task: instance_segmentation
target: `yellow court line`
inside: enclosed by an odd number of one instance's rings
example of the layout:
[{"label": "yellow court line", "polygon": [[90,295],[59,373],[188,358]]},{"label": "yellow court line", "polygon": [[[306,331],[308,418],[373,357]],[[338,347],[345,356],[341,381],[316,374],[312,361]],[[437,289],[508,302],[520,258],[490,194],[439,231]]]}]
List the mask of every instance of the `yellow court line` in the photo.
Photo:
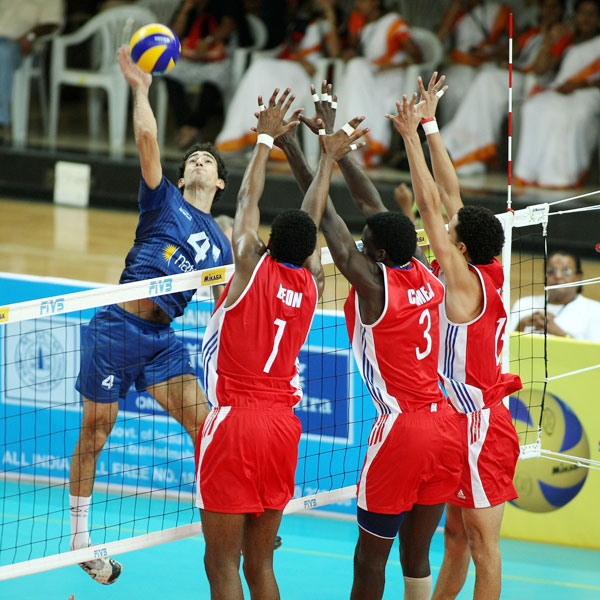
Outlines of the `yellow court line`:
[{"label": "yellow court line", "polygon": [[[533,578],[503,573],[502,576],[503,579],[515,580],[524,582],[558,586],[571,588],[584,589],[596,591],[600,591],[600,586],[591,585],[544,579]],[[300,554],[306,554],[323,557],[336,558],[348,560],[353,560],[352,556],[309,550],[282,547],[277,550],[279,552],[290,552]],[[400,561],[388,561],[389,565],[401,566]],[[431,565],[431,570],[440,571],[440,566]],[[469,569],[468,574],[475,576],[475,570]]]},{"label": "yellow court line", "polygon": [[[534,578],[527,577],[503,573],[501,578],[512,580],[533,583],[596,591],[600,591],[600,586]],[[286,552],[339,559],[348,560],[353,560],[352,556],[327,552],[285,547],[280,547],[277,552]],[[66,520],[58,519],[44,519],[41,517],[31,517],[31,520],[49,522],[64,525],[71,525]],[[121,527],[121,531],[128,531],[141,534],[147,533],[146,530],[137,529],[129,527]],[[105,527],[109,529],[117,527],[119,525],[109,526],[92,524],[92,528],[101,528]],[[401,566],[401,562],[392,560],[387,563],[396,566]],[[431,565],[431,570],[439,571],[440,567],[435,565]],[[199,541],[202,539],[200,535],[188,539]],[[11,515],[6,513],[2,516],[15,518],[19,515]],[[469,568],[468,575],[475,575],[475,571]]]}]

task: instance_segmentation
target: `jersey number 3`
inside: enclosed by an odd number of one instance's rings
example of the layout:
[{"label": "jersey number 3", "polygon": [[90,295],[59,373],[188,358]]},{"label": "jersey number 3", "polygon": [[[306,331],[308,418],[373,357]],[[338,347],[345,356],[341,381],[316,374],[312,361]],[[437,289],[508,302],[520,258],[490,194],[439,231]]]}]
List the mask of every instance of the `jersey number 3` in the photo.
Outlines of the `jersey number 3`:
[{"label": "jersey number 3", "polygon": [[432,339],[429,334],[431,327],[431,317],[429,309],[425,309],[421,314],[419,320],[419,324],[422,325],[426,320],[426,326],[424,331],[423,336],[426,342],[426,346],[424,350],[421,350],[417,347],[415,350],[417,359],[422,360],[430,354],[432,347]]}]

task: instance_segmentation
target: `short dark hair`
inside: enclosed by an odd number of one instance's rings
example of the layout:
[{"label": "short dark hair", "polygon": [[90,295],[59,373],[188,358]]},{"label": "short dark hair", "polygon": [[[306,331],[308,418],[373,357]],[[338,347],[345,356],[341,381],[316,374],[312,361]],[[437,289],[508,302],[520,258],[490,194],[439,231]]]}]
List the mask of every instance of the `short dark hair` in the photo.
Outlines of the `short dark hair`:
[{"label": "short dark hair", "polygon": [[366,224],[371,231],[373,243],[377,249],[385,250],[391,261],[397,265],[402,265],[410,261],[416,250],[417,236],[414,225],[410,219],[401,212],[382,212],[369,216],[366,220]]},{"label": "short dark hair", "polygon": [[285,211],[276,216],[272,223],[270,238],[270,251],[272,258],[279,262],[289,263],[296,266],[302,266],[307,258],[314,252],[317,241],[317,228],[311,217],[303,210],[296,209]]},{"label": "short dark hair", "polygon": [[[226,184],[228,180],[228,172],[224,162],[217,148],[209,142],[203,142],[201,143],[197,143],[188,148],[182,160],[178,166],[177,175],[177,180],[183,178],[187,161],[191,155],[197,152],[207,152],[214,157],[217,165],[218,176]],[[217,189],[213,202],[217,202],[224,190]]]},{"label": "short dark hair", "polygon": [[456,225],[457,239],[465,244],[472,263],[484,265],[489,264],[501,253],[505,240],[502,225],[489,208],[478,206],[464,206],[458,212],[458,221]]}]

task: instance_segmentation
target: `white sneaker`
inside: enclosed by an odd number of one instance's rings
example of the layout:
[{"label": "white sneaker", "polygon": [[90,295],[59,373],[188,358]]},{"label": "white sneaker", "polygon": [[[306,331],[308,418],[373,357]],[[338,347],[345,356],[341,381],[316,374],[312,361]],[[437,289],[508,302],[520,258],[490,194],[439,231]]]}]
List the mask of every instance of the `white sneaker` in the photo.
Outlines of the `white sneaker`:
[{"label": "white sneaker", "polygon": [[93,579],[101,584],[106,585],[113,584],[122,572],[122,564],[110,558],[98,558],[93,560],[78,564]]}]

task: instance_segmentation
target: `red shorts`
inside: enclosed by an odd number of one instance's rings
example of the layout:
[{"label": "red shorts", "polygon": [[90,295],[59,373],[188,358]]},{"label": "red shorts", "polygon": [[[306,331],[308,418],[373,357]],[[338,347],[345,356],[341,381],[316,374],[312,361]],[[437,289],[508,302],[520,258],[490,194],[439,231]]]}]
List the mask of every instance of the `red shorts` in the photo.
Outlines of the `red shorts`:
[{"label": "red shorts", "polygon": [[460,415],[463,433],[469,439],[465,441],[466,451],[463,458],[463,471],[459,489],[450,503],[457,506],[468,508],[483,508],[497,505],[518,497],[513,482],[514,474],[520,450],[518,439],[509,410],[502,403],[495,407]]},{"label": "red shorts", "polygon": [[357,499],[358,506],[367,511],[386,514],[398,514],[411,509],[414,504],[433,505],[447,502],[456,492],[460,479],[464,449],[461,437],[460,416],[446,404],[439,403],[439,411],[380,415],[374,423],[369,441],[369,446],[358,486]]},{"label": "red shorts", "polygon": [[292,408],[265,410],[231,407],[212,408],[205,421],[196,442],[196,505],[200,508],[215,512],[228,513],[245,513],[262,514],[265,509],[282,510],[293,496],[301,425]]}]

